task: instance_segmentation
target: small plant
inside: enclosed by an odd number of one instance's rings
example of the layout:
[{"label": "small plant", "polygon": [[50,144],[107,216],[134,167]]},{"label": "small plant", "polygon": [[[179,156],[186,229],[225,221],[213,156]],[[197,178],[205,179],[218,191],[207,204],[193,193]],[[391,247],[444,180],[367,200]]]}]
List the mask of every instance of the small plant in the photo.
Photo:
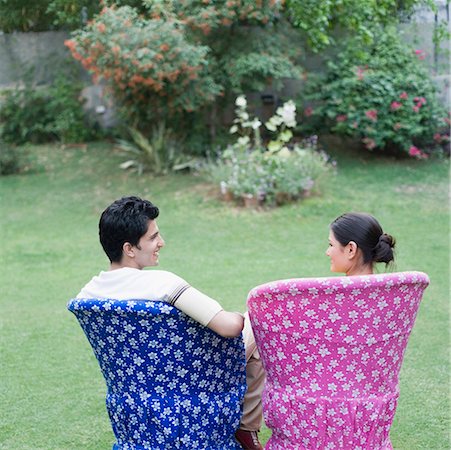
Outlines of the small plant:
[{"label": "small plant", "polygon": [[48,98],[44,91],[45,90],[32,88],[29,84],[23,87],[4,92],[0,112],[1,137],[3,141],[10,144],[39,143],[56,140],[56,136],[47,129],[47,125],[51,120],[47,107]]},{"label": "small plant", "polygon": [[88,118],[83,108],[84,101],[81,96],[83,85],[74,77],[68,77],[63,74],[59,74],[52,84],[47,90],[48,100],[47,108],[51,121],[45,126],[49,132],[56,136],[57,140],[64,143],[71,142],[84,142],[95,138],[97,134],[97,130],[93,124],[89,122]]},{"label": "small plant", "polygon": [[329,157],[325,152],[317,150],[317,139],[315,135],[294,146],[290,153],[283,158],[278,158],[273,177],[274,195],[277,202],[285,202],[291,200],[295,200],[309,195],[320,179],[324,175],[330,170]]},{"label": "small plant", "polygon": [[317,142],[316,138],[298,143],[290,143],[293,136],[292,130],[296,125],[296,108],[293,102],[289,101],[277,109],[275,114],[265,125],[266,129],[274,134],[267,144],[263,144],[260,133],[261,121],[257,118],[251,118],[247,110],[247,102],[245,96],[239,96],[236,100],[236,117],[232,126],[230,132],[237,135],[236,141],[225,150],[215,163],[209,165],[207,169],[211,179],[219,184],[224,195],[228,192],[232,193],[236,198],[248,198],[253,197],[266,204],[283,203],[300,199],[314,187],[321,176],[329,170],[328,157],[325,153],[317,151]]},{"label": "small plant", "polygon": [[188,169],[196,167],[198,162],[196,158],[190,158],[182,155],[180,145],[175,138],[173,132],[166,127],[164,122],[160,121],[152,131],[150,139],[146,138],[141,132],[134,128],[129,128],[129,132],[132,142],[122,139],[118,141],[118,148],[122,150],[124,154],[132,158],[120,164],[120,168],[136,170],[139,175],[145,172],[149,172],[160,175],[173,171]]},{"label": "small plant", "polygon": [[20,164],[19,159],[17,154],[11,146],[1,141],[0,142],[0,175],[8,175],[18,173],[20,172]]},{"label": "small plant", "polygon": [[0,139],[0,176],[10,175],[23,173],[29,171],[31,166],[30,161],[30,157],[26,149],[22,148],[6,143]]},{"label": "small plant", "polygon": [[82,142],[93,138],[97,135],[95,129],[87,123],[80,94],[82,85],[64,74],[59,74],[51,86],[34,86],[28,83],[4,93],[0,108],[0,136],[5,142],[19,145],[27,143],[41,143],[55,141],[66,142]]}]

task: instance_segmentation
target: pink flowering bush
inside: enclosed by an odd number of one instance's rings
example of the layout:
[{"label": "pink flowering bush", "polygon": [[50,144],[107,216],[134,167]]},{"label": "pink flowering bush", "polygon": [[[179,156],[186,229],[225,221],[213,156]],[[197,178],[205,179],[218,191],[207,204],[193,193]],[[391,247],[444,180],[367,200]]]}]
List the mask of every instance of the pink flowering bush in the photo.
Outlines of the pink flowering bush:
[{"label": "pink flowering bush", "polygon": [[314,80],[310,87],[309,104],[304,114],[307,123],[310,117],[333,133],[351,136],[360,139],[364,147],[369,150],[379,151],[388,149],[407,153],[411,157],[423,159],[434,150],[444,146],[449,140],[449,120],[445,111],[437,101],[435,88],[423,63],[424,52],[401,43],[395,32],[388,31],[377,36],[372,47],[364,50],[348,42],[345,49],[334,61],[329,63],[328,70],[324,78]]}]

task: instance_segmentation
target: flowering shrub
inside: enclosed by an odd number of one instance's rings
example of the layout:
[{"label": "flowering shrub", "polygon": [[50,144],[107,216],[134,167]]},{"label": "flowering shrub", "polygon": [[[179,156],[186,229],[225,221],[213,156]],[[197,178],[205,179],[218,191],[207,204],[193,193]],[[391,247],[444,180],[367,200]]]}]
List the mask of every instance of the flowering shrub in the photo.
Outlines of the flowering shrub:
[{"label": "flowering shrub", "polygon": [[[168,10],[168,7],[173,9],[178,18],[185,21],[192,29],[195,29],[206,35],[218,28],[227,27],[233,24],[252,25],[263,25],[275,21],[279,18],[282,7],[282,3],[277,0],[262,0],[258,1],[252,0],[188,0],[180,2],[153,0],[150,2],[154,16],[158,16]],[[158,11],[158,5],[160,5],[160,11]]]},{"label": "flowering shrub", "polygon": [[375,44],[366,52],[357,51],[355,46],[348,44],[345,51],[339,54],[336,62],[330,62],[325,79],[316,80],[311,87],[310,99],[319,105],[305,111],[305,115],[318,119],[332,132],[359,138],[368,150],[396,149],[405,152],[414,157],[423,158],[437,145],[437,133],[441,141],[445,141],[450,137],[445,134],[446,114],[437,101],[435,88],[422,61],[425,52],[412,49],[399,41],[398,37],[392,32],[387,32],[375,39]]},{"label": "flowering shrub", "polygon": [[316,137],[296,144],[288,144],[293,135],[291,130],[296,126],[295,114],[296,110],[294,103],[289,101],[277,109],[276,113],[265,125],[267,130],[274,133],[274,137],[264,146],[260,134],[261,121],[257,118],[251,118],[247,110],[247,102],[245,96],[239,96],[236,100],[236,117],[232,126],[230,132],[237,135],[236,142],[225,150],[217,162],[208,167],[209,175],[214,181],[219,183],[223,192],[229,191],[237,198],[253,196],[264,202],[270,204],[296,200],[310,192],[321,176],[329,170],[328,157],[324,152],[317,151],[317,142]]},{"label": "flowering shrub", "polygon": [[171,21],[155,18],[148,20],[139,15],[135,9],[125,6],[119,8],[107,7],[83,30],[75,32],[73,39],[65,41],[74,58],[80,61],[87,70],[93,73],[94,79],[103,79],[109,86],[117,103],[131,123],[139,123],[155,117],[170,117],[180,112],[197,110],[214,99],[221,91],[208,72],[206,56],[208,51],[207,47],[188,43],[184,36],[182,24]]},{"label": "flowering shrub", "polygon": [[205,108],[210,106],[209,123],[212,137],[216,134],[216,128],[221,122],[219,111],[221,98],[228,103],[230,93],[261,89],[270,83],[280,86],[284,78],[301,76],[296,58],[299,52],[286,35],[286,26],[276,24],[280,19],[281,2],[270,0],[257,1],[251,0],[190,0],[179,2],[168,0],[145,0],[140,10],[128,6],[116,7],[106,7],[81,31],[75,32],[73,38],[66,42],[72,53],[94,77],[105,81],[110,88],[117,106],[121,107],[129,125],[148,135],[148,120],[165,119],[167,123],[177,121],[177,130],[187,126],[197,112],[199,121],[205,121]]}]

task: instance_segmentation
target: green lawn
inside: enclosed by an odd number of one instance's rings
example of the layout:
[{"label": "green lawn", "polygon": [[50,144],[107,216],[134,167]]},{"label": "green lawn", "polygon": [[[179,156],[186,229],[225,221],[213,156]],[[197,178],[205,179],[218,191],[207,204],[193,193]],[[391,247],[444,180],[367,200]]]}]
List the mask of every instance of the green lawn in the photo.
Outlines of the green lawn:
[{"label": "green lawn", "polygon": [[[105,386],[95,359],[74,317],[65,308],[66,303],[92,275],[108,266],[97,239],[98,216],[105,206],[121,195],[137,194],[152,199],[161,209],[159,225],[167,244],[160,257],[161,268],[173,271],[211,296],[219,299],[226,308],[244,311],[247,293],[253,286],[270,280],[292,277],[329,275],[329,261],[324,254],[327,246],[328,224],[338,215],[351,209],[374,213],[386,230],[397,238],[397,270],[419,270],[427,272],[431,279],[412,334],[401,374],[401,397],[390,437],[396,450],[450,449],[449,433],[449,238],[448,161],[422,162],[348,154],[337,158],[339,171],[324,182],[321,196],[314,196],[301,203],[259,213],[219,204],[202,178],[193,176],[136,177],[117,168],[121,158],[113,153],[107,144],[95,144],[86,149],[61,149],[57,146],[32,148],[40,170],[27,175],[0,177],[2,253],[1,290],[1,413],[0,449],[111,449],[113,438],[104,404]],[[270,436],[266,428],[262,434],[265,440]]]}]

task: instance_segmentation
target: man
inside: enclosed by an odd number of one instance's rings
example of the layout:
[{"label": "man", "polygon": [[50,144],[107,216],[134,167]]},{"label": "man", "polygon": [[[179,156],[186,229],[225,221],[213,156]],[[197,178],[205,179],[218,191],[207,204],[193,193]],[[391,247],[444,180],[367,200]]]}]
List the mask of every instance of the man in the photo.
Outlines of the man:
[{"label": "man", "polygon": [[156,222],[159,212],[158,208],[150,202],[136,197],[124,197],[114,202],[102,213],[99,224],[99,235],[101,244],[110,261],[110,271],[101,271],[98,276],[93,277],[79,293],[76,298],[107,298],[120,300],[135,299],[166,301],[198,322],[224,337],[238,337],[244,328],[244,337],[246,348],[246,373],[248,388],[244,401],[242,422],[235,436],[245,450],[259,450],[263,448],[259,442],[257,433],[262,420],[261,397],[264,381],[264,373],[248,318],[245,325],[243,314],[225,311],[218,302],[191,286],[184,280],[171,272],[159,270],[141,270],[147,267],[157,266],[159,262],[159,253],[165,244]]}]

